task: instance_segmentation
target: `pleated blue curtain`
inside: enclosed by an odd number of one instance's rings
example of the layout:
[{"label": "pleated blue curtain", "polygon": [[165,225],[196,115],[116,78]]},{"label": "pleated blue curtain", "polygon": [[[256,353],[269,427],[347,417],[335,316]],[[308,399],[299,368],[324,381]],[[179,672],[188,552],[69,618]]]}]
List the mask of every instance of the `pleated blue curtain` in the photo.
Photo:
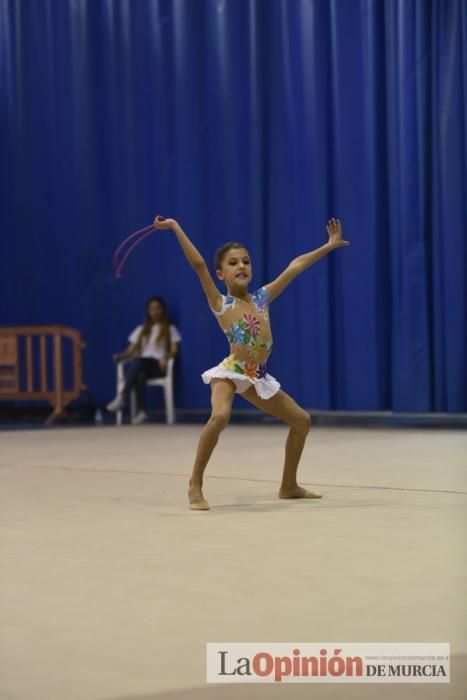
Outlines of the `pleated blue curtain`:
[{"label": "pleated blue curtain", "polygon": [[0,0],[0,84],[1,172],[0,195],[0,324],[59,323],[80,327],[87,342],[85,373],[92,400],[100,404],[112,396],[114,379],[111,357],[142,318],[146,298],[155,293],[164,296],[182,336],[176,403],[188,409],[209,406],[209,392],[199,373],[223,359],[228,349],[197,280],[172,235],[164,232],[150,239],[134,252],[119,283],[111,276],[111,253],[121,240],[160,213],[176,217],[211,265],[214,250],[228,239],[244,242],[252,254],[254,290],[280,273],[292,258],[326,242],[325,223],[332,216],[340,217],[352,247],[339,250],[307,270],[271,306],[274,343],[269,369],[286,391],[307,408],[354,410],[467,411],[466,342],[466,161],[467,4],[461,0],[15,0]]}]

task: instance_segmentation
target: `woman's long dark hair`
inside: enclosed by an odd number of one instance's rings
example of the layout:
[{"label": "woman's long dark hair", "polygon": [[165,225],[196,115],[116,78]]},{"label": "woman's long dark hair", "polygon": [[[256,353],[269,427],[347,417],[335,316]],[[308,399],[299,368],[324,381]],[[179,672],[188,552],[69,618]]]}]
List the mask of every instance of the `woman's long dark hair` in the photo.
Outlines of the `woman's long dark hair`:
[{"label": "woman's long dark hair", "polygon": [[162,308],[162,315],[159,322],[160,324],[159,334],[155,342],[158,346],[162,340],[163,341],[166,349],[166,355],[170,349],[170,320],[167,305],[164,299],[159,296],[153,296],[147,301],[145,319],[142,330],[137,341],[138,350],[141,351],[143,337],[149,338],[152,328],[155,322],[149,317],[149,307],[152,302],[159,302]]}]

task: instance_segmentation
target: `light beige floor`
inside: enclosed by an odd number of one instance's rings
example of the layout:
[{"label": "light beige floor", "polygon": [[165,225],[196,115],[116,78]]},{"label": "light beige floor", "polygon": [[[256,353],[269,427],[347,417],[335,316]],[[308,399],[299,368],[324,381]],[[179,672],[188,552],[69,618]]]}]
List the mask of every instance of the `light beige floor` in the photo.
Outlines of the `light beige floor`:
[{"label": "light beige floor", "polygon": [[[184,494],[201,425],[154,425],[0,432],[1,518],[0,607],[0,700],[112,700],[274,698],[467,698],[466,631],[467,433],[439,430],[313,428],[305,447],[300,470],[302,481],[323,492],[323,501],[287,502],[276,499],[287,427],[280,425],[228,425],[208,467],[205,491],[213,509],[205,514],[189,511]],[[205,684],[205,644],[209,641],[315,642],[346,641],[430,641],[451,643],[453,682],[449,685],[348,685],[222,686]]]}]

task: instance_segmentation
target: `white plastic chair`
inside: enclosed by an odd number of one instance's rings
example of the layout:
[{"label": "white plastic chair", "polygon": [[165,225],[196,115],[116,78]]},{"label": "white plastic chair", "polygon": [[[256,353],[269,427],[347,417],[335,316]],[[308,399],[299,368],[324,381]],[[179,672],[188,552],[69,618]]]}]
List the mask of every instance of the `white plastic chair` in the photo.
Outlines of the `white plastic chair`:
[{"label": "white plastic chair", "polygon": [[[173,424],[175,421],[175,411],[173,393],[173,376],[174,358],[169,358],[167,364],[167,369],[166,376],[147,380],[146,386],[153,387],[161,387],[164,393],[166,416],[166,424]],[[117,370],[117,396],[122,391],[125,383],[124,366],[127,361],[117,362],[116,372]],[[132,420],[136,414],[136,399],[135,390],[130,391],[130,416]],[[122,410],[116,411],[116,425],[122,425]]]}]

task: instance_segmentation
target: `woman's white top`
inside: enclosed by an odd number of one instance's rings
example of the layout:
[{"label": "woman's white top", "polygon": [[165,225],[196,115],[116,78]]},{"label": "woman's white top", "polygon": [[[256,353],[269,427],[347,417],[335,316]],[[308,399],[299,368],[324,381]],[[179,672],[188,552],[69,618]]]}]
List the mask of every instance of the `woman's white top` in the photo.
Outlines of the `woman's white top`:
[{"label": "woman's white top", "polygon": [[[142,339],[142,346],[140,354],[140,357],[145,357],[157,359],[165,357],[165,344],[163,339],[160,340],[159,345],[156,345],[156,340],[159,334],[160,324],[156,323],[152,328],[150,335]],[[171,324],[169,327],[170,331],[170,337],[172,342],[180,342],[182,337],[176,326]],[[143,326],[144,325],[140,325],[129,335],[128,339],[130,343],[136,343]]]}]

